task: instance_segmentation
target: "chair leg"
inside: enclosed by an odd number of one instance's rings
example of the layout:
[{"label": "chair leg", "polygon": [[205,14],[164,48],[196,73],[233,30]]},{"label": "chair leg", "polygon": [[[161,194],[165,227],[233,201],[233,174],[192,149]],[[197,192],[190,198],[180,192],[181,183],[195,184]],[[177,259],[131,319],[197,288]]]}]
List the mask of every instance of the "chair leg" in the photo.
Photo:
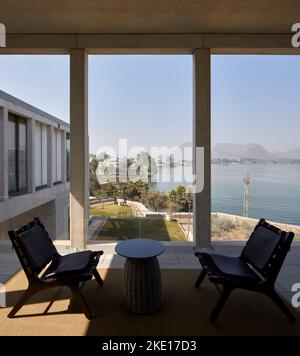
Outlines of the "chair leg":
[{"label": "chair leg", "polygon": [[224,306],[230,295],[233,289],[231,287],[223,286],[223,290],[220,298],[216,306],[213,310],[210,316],[210,321],[214,323],[217,319]]},{"label": "chair leg", "polygon": [[104,284],[102,279],[96,268],[93,270],[93,274],[100,287],[104,286],[102,285]]},{"label": "chair leg", "polygon": [[80,291],[79,286],[75,285],[77,286],[70,286],[71,289],[73,294],[79,305],[85,315],[87,319],[91,320],[93,317],[88,305]]},{"label": "chair leg", "polygon": [[198,278],[195,283],[195,287],[198,288],[200,287],[207,274],[207,270],[206,269],[202,269],[202,270]]},{"label": "chair leg", "polygon": [[273,290],[269,292],[268,291],[267,295],[287,317],[291,322],[297,321],[295,317],[290,310],[279,296],[275,290]]},{"label": "chair leg", "polygon": [[12,310],[10,312],[8,315],[8,318],[13,318],[17,312],[21,309],[32,296],[37,293],[38,290],[34,288],[30,288],[30,286],[24,293]]}]

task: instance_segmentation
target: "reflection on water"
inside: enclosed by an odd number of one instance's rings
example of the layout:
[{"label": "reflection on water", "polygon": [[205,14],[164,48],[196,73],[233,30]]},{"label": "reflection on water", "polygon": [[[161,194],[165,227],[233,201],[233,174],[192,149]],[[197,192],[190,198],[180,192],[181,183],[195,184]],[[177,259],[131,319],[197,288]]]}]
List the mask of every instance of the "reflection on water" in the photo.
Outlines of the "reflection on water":
[{"label": "reflection on water", "polygon": [[[249,203],[249,216],[255,218],[265,217],[267,219],[280,222],[300,225],[300,165],[284,164],[280,165],[272,164],[259,164],[243,165],[237,164],[235,165],[212,165],[212,210],[231,214],[242,215],[243,201],[243,185],[242,178],[248,171],[251,177]],[[156,189],[167,192],[171,189],[182,183],[182,167],[172,167],[170,172],[170,168],[163,166],[160,170],[160,182],[151,184],[152,189]],[[184,166],[184,173],[187,181],[191,181],[192,173],[192,166]],[[170,183],[167,179],[172,178]]]}]

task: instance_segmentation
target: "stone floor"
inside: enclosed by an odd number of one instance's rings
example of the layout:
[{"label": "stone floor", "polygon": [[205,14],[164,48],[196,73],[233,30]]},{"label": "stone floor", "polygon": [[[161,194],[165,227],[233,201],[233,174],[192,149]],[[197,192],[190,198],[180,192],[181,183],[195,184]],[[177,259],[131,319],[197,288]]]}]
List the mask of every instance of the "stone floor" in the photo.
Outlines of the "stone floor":
[{"label": "stone floor", "polygon": [[[293,283],[300,283],[300,243],[295,241],[279,276],[277,283],[277,290],[290,302],[293,294],[291,290]],[[165,253],[158,258],[162,269],[190,269],[199,268],[199,263],[197,259],[194,255],[193,247],[189,245],[184,246],[179,249],[172,244],[168,246]],[[0,243],[0,283],[3,283],[18,270],[20,266],[17,258],[9,243],[5,241]],[[115,244],[110,243],[102,244],[96,241],[90,243],[86,248],[94,250],[104,250],[104,255],[100,258],[99,267],[104,268],[110,268],[114,269],[123,268],[125,259],[115,254],[114,249]],[[239,255],[243,247],[243,243],[239,242],[217,242],[213,243],[213,253],[220,253],[234,256]],[[66,243],[61,241],[56,244],[59,252],[63,254],[72,252],[70,248]]]},{"label": "stone floor", "polygon": [[20,265],[17,257],[15,253],[12,249],[11,244],[5,241],[5,242],[2,241],[0,245],[0,283],[3,283],[11,276],[20,268]]}]

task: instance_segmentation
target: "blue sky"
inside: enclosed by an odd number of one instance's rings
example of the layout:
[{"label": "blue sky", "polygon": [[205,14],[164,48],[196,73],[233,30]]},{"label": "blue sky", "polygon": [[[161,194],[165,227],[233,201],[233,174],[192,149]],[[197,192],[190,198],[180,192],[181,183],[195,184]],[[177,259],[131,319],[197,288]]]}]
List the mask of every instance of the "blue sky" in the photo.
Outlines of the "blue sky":
[{"label": "blue sky", "polygon": [[[192,56],[91,56],[89,60],[89,118],[90,150],[95,153],[99,146],[116,145],[118,138],[127,138],[129,146],[165,145],[171,147],[192,139]],[[212,56],[212,140],[214,144],[218,142],[231,142],[242,143],[253,142],[261,144],[270,150],[286,150],[299,147],[300,117],[299,95],[300,79],[300,56]],[[64,120],[69,122],[69,61],[67,56],[4,56],[0,57],[0,89],[20,98]]]},{"label": "blue sky", "polygon": [[300,107],[299,103],[300,75],[300,56],[214,56],[212,63],[212,134],[213,142],[232,142],[241,143],[252,142],[261,144],[270,150],[286,150],[300,147]]}]

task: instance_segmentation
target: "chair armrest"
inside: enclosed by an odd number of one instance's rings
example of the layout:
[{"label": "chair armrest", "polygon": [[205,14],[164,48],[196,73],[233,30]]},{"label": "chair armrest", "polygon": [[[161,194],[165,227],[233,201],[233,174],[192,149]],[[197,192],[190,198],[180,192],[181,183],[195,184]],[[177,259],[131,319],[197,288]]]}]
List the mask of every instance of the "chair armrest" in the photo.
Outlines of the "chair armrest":
[{"label": "chair armrest", "polygon": [[93,251],[92,254],[91,264],[91,268],[96,268],[99,262],[101,255],[105,254],[104,253],[101,249],[100,251]]},{"label": "chair armrest", "polygon": [[202,256],[201,255],[202,253],[198,251],[193,254],[198,258]]}]

